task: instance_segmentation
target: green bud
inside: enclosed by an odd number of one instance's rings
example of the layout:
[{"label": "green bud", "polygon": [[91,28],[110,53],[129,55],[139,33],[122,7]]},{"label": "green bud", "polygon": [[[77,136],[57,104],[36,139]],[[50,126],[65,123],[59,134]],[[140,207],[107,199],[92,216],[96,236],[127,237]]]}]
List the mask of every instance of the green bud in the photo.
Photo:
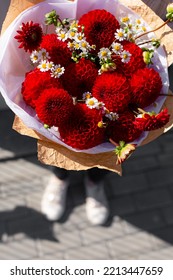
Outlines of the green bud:
[{"label": "green bud", "polygon": [[173,13],[173,4],[169,3],[171,4],[168,4],[167,9],[166,7],[167,13]]},{"label": "green bud", "polygon": [[152,61],[151,60],[153,56],[154,51],[152,50],[146,50],[144,51],[143,52],[143,57],[144,61],[147,65],[152,64]]},{"label": "green bud", "polygon": [[152,45],[156,48],[160,47],[160,40],[158,39],[153,39],[152,41]]},{"label": "green bud", "polygon": [[47,129],[49,129],[49,125],[45,124],[44,123],[44,128]]},{"label": "green bud", "polygon": [[52,24],[56,26],[57,26],[58,22],[58,20],[59,16],[57,15],[55,10],[52,10],[52,11],[46,14],[45,17],[45,24],[47,25],[51,25]]},{"label": "green bud", "polygon": [[170,20],[171,21],[173,21],[173,2],[172,4],[168,4],[166,11],[167,10],[166,18]]}]

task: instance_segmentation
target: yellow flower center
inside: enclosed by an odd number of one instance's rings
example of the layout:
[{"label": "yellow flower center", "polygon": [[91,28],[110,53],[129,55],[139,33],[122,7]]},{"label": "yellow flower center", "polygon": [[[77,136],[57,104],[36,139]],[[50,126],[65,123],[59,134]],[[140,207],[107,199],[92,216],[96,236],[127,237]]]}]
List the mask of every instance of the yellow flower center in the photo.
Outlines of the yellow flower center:
[{"label": "yellow flower center", "polygon": [[101,54],[103,57],[107,56],[107,52],[106,51],[102,51]]},{"label": "yellow flower center", "polygon": [[93,100],[89,100],[88,105],[93,106],[94,105],[94,101]]},{"label": "yellow flower center", "polygon": [[71,37],[75,37],[75,32],[73,31],[71,31],[70,34]]},{"label": "yellow flower center", "polygon": [[60,37],[62,38],[60,39],[64,39],[65,38],[65,34],[63,33],[61,33]]},{"label": "yellow flower center", "polygon": [[119,32],[118,35],[119,37],[123,37],[123,32]]},{"label": "yellow flower center", "polygon": [[57,68],[56,71],[57,73],[61,73],[62,69],[61,71],[61,68]]},{"label": "yellow flower center", "polygon": [[103,122],[101,120],[99,123],[98,121],[98,126],[99,128],[103,128],[104,126]]},{"label": "yellow flower center", "polygon": [[81,46],[85,48],[87,46],[86,42],[82,42]]},{"label": "yellow flower center", "polygon": [[141,20],[139,19],[137,19],[136,22],[137,24],[141,24]]},{"label": "yellow flower center", "polygon": [[128,55],[127,54],[123,54],[123,58],[126,59],[128,58]]},{"label": "yellow flower center", "polygon": [[75,46],[76,50],[77,49],[80,47],[78,43],[76,43]]},{"label": "yellow flower center", "polygon": [[43,69],[46,69],[47,66],[46,63],[43,63],[42,66]]},{"label": "yellow flower center", "polygon": [[89,99],[91,96],[88,92],[86,95],[86,99]]},{"label": "yellow flower center", "polygon": [[120,46],[119,45],[115,45],[114,48],[117,52],[118,51],[120,50]]},{"label": "yellow flower center", "polygon": [[123,17],[122,20],[122,22],[128,22],[129,20],[129,18],[127,17]]},{"label": "yellow flower center", "polygon": [[38,56],[35,55],[33,58],[33,60],[38,60]]},{"label": "yellow flower center", "polygon": [[143,25],[142,29],[145,33],[146,30],[146,27],[144,26]]},{"label": "yellow flower center", "polygon": [[78,36],[78,40],[80,40],[81,41],[83,37],[80,35]]}]

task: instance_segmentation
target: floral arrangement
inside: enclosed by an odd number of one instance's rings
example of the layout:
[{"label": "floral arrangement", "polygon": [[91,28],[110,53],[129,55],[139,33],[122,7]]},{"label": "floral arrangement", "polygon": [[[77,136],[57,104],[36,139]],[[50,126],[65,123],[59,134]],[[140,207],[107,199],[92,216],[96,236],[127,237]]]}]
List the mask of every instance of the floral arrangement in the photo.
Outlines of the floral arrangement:
[{"label": "floral arrangement", "polygon": [[[106,9],[94,9],[82,15],[79,19],[61,18],[55,10],[45,14],[45,31],[43,25],[33,21],[23,22],[15,37],[20,46],[28,55],[32,68],[25,75],[21,88],[22,97],[25,102],[35,113],[35,117],[46,130],[51,131],[62,143],[78,151],[86,151],[95,147],[109,143],[116,146],[115,151],[118,156],[118,163],[123,162],[141,141],[137,141],[149,131],[161,128],[169,121],[168,109],[158,110],[166,97],[164,89],[165,79],[159,72],[157,53],[160,43],[153,35],[143,20],[126,15],[118,19]],[[168,10],[168,20],[172,20],[172,13]]]}]

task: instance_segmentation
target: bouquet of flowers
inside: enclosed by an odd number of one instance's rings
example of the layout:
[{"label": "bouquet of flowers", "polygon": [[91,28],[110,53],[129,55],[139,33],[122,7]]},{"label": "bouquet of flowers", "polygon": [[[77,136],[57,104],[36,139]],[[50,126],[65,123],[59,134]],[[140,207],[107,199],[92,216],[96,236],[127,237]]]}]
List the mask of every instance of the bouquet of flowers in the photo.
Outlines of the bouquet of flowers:
[{"label": "bouquet of flowers", "polygon": [[[79,154],[88,155],[93,159],[90,166],[95,166],[94,159],[96,155],[102,154],[103,160],[105,155],[111,153],[117,156],[117,164],[122,163],[147,137],[149,131],[161,129],[170,121],[170,114],[167,108],[162,108],[167,96],[169,84],[167,69],[166,55],[159,41],[144,20],[117,1],[89,1],[85,4],[80,0],[76,3],[69,3],[65,0],[60,3],[41,3],[23,12],[9,28],[3,37],[1,43],[6,43],[0,58],[1,64],[6,67],[1,68],[1,91],[7,103],[21,119],[25,125],[51,141],[53,141],[57,147],[61,146],[75,154],[78,162]],[[168,20],[172,20],[172,12],[167,11]]]}]

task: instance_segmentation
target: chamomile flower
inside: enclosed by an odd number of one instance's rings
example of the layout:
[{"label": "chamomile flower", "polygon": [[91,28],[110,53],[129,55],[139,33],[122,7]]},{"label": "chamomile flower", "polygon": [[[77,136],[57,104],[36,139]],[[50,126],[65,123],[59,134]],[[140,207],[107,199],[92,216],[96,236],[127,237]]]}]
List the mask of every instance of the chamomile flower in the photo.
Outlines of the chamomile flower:
[{"label": "chamomile flower", "polygon": [[72,29],[76,31],[77,31],[78,27],[78,21],[74,20],[73,20],[70,25],[70,29]]},{"label": "chamomile flower", "polygon": [[42,48],[44,49],[39,50],[39,53],[42,58],[42,60],[50,59],[49,53],[45,50],[47,49]]},{"label": "chamomile flower", "polygon": [[58,78],[63,74],[64,74],[65,70],[65,69],[63,66],[62,68],[60,64],[56,65],[51,71],[51,77]]},{"label": "chamomile flower", "polygon": [[120,41],[122,41],[126,39],[126,33],[124,29],[121,28],[116,30],[118,31],[115,33],[115,38]]},{"label": "chamomile flower", "polygon": [[130,18],[127,16],[123,17],[120,19],[120,21],[121,23],[127,25],[130,23]]},{"label": "chamomile flower", "polygon": [[112,51],[116,54],[120,54],[122,52],[123,48],[123,46],[119,43],[113,42],[111,46],[112,47]]},{"label": "chamomile flower", "polygon": [[75,49],[74,48],[74,43],[72,42],[68,42],[67,47],[71,50]]},{"label": "chamomile flower", "polygon": [[80,49],[85,52],[86,50],[90,48],[89,43],[85,40],[83,39],[80,43]]},{"label": "chamomile flower", "polygon": [[79,50],[80,48],[80,44],[77,42],[73,42],[74,46],[75,51],[76,50]]},{"label": "chamomile flower", "polygon": [[30,58],[33,64],[34,63],[38,63],[40,61],[41,57],[41,56],[39,52],[35,50],[35,51],[32,52],[30,56]]},{"label": "chamomile flower", "polygon": [[110,52],[109,48],[101,48],[98,54],[98,56],[100,59],[101,60],[106,60],[111,59],[111,50]]},{"label": "chamomile flower", "polygon": [[80,33],[76,33],[75,38],[74,38],[76,42],[81,42],[84,38],[84,33],[78,32]]},{"label": "chamomile flower", "polygon": [[41,60],[40,64],[37,66],[38,70],[39,68],[41,72],[45,72],[49,70],[47,67],[47,60]]},{"label": "chamomile flower", "polygon": [[127,51],[124,50],[120,55],[121,57],[122,62],[124,63],[128,63],[130,60],[131,54]]},{"label": "chamomile flower", "polygon": [[69,32],[67,34],[68,38],[74,40],[75,40],[76,34],[76,30],[72,29],[73,30],[69,30]]},{"label": "chamomile flower", "polygon": [[98,105],[99,103],[97,99],[93,97],[89,98],[88,99],[87,97],[86,102],[87,107],[91,108],[89,109],[98,108]]},{"label": "chamomile flower", "polygon": [[82,97],[83,99],[83,100],[91,98],[91,96],[92,96],[90,92],[84,92]]},{"label": "chamomile flower", "polygon": [[87,58],[88,56],[88,52],[87,51],[83,51],[78,55],[82,58]]},{"label": "chamomile flower", "polygon": [[47,61],[47,65],[46,63],[47,67],[48,70],[53,70],[54,66],[54,63],[51,61]]},{"label": "chamomile flower", "polygon": [[60,31],[57,35],[58,39],[64,42],[65,41],[68,39],[68,33],[65,31],[64,30]]}]

